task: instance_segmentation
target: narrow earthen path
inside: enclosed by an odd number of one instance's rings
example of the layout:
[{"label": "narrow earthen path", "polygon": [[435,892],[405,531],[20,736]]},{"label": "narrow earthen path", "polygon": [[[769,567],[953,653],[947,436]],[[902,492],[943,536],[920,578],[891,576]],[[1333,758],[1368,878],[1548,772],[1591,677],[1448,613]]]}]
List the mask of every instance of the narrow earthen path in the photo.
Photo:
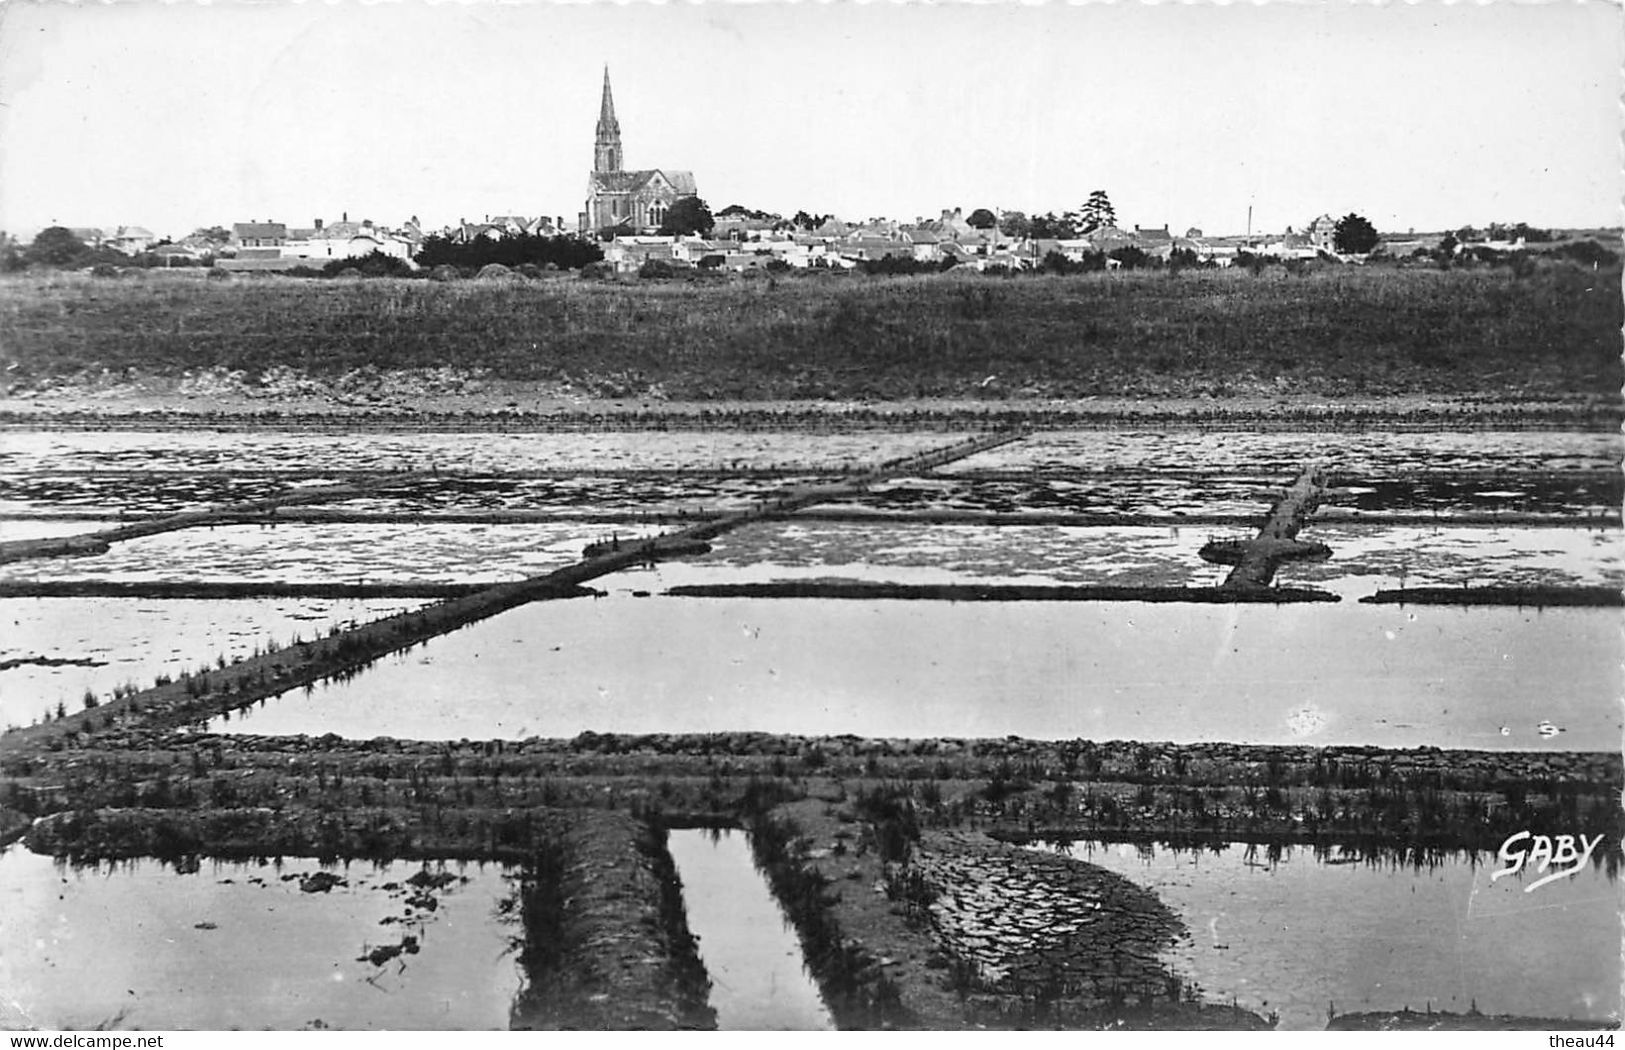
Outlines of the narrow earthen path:
[{"label": "narrow earthen path", "polygon": [[1287,560],[1322,559],[1330,556],[1330,550],[1325,545],[1297,540],[1297,534],[1318,505],[1326,486],[1326,474],[1319,464],[1308,465],[1270,512],[1254,539],[1242,541],[1215,541],[1204,546],[1200,554],[1205,560],[1234,566],[1220,588],[1228,590],[1251,590],[1269,587],[1280,564]]}]

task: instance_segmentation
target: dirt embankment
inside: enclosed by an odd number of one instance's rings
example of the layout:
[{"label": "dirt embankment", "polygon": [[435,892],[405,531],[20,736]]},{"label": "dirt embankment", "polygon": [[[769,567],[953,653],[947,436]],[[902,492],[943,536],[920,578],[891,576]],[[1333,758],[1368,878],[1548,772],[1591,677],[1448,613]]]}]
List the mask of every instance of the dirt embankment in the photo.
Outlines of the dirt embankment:
[{"label": "dirt embankment", "polygon": [[541,834],[530,812],[559,808],[615,809],[654,819],[699,812],[737,823],[766,795],[790,800],[886,783],[933,827],[981,829],[1010,840],[1090,838],[1186,843],[1237,841],[1356,849],[1376,855],[1495,849],[1508,834],[1533,826],[1613,836],[1625,830],[1616,795],[1622,779],[1618,754],[1453,751],[989,740],[878,740],[734,734],[466,742],[208,736],[117,730],[77,738],[59,749],[0,755],[1,810],[28,817],[63,814],[39,830],[42,848],[87,859],[145,855],[157,849],[242,856],[312,854],[377,858],[447,856],[520,859]]},{"label": "dirt embankment", "polygon": [[24,275],[6,279],[7,312],[0,319],[0,357],[15,396],[49,391],[64,377],[92,377],[111,386],[140,383],[144,371],[212,397],[234,392],[297,399],[342,399],[347,407],[388,406],[404,396],[490,394],[512,380],[533,384],[557,398],[640,401],[1071,398],[1087,396],[1202,397],[1465,395],[1516,389],[1538,396],[1598,395],[1618,399],[1620,310],[1617,272],[1558,265],[1521,277],[1502,272],[1336,266],[1318,274],[1120,273],[1010,280],[958,273],[895,279],[799,279],[718,283],[544,281],[505,285],[392,280],[345,282],[264,279],[205,282]]},{"label": "dirt embankment", "polygon": [[532,384],[513,383],[508,393],[403,398],[386,406],[360,407],[334,402],[195,395],[119,387],[100,393],[70,385],[31,397],[0,396],[0,426],[85,430],[183,430],[217,428],[418,432],[516,432],[573,433],[586,431],[711,430],[822,432],[849,430],[934,431],[1020,427],[1032,429],[1084,429],[1155,425],[1200,426],[1209,430],[1301,431],[1358,429],[1427,430],[1443,426],[1506,429],[1593,429],[1618,427],[1619,399],[1597,396],[1539,397],[1492,393],[1473,397],[1404,395],[1315,397],[1291,393],[1210,397],[1100,395],[1075,399],[722,400],[702,401],[563,399]]},{"label": "dirt embankment", "polygon": [[618,813],[578,811],[545,852],[534,855],[522,874],[519,896],[523,934],[518,958],[528,978],[513,1008],[513,1029],[660,1030],[715,1028],[715,1013],[708,1004],[710,983],[687,925],[680,882],[665,844],[665,831]]}]

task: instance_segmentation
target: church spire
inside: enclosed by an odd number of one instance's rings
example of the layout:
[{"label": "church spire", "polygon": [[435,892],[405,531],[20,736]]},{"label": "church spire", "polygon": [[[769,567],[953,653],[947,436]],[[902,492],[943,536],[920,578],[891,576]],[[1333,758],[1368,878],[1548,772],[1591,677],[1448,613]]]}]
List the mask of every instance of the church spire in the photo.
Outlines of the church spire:
[{"label": "church spire", "polygon": [[596,127],[594,172],[613,172],[621,170],[622,151],[619,125],[615,115],[607,63],[605,67],[600,113]]}]

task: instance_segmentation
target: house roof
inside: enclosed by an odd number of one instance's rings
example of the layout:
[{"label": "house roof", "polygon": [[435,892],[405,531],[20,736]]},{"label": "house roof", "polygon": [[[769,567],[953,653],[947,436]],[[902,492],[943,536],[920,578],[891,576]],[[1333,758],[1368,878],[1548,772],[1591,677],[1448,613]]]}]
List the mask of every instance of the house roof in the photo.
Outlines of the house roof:
[{"label": "house roof", "polygon": [[234,234],[238,239],[251,238],[281,238],[286,237],[287,229],[284,223],[265,222],[265,223],[249,222],[251,223],[236,223],[233,228]]},{"label": "house roof", "polygon": [[363,231],[365,227],[359,222],[342,221],[325,224],[321,229],[313,231],[311,236],[318,239],[337,240],[347,239]]},{"label": "house roof", "polygon": [[135,226],[125,226],[119,228],[117,235],[118,238],[139,239],[143,238],[151,239],[155,236],[153,232],[143,227]]}]

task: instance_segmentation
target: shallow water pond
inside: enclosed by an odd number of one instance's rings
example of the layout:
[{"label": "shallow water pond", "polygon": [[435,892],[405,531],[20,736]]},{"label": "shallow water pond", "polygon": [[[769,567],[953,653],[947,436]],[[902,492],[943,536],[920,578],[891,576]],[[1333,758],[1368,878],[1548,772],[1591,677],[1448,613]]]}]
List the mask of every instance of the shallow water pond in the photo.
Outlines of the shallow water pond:
[{"label": "shallow water pond", "polygon": [[330,626],[369,621],[424,604],[421,600],[289,599],[196,600],[163,599],[5,598],[0,599],[0,725],[27,725],[61,701],[69,712],[80,710],[87,689],[105,699],[115,687],[130,683],[147,688],[159,674],[173,678],[223,657],[227,662],[273,645],[286,645],[296,633],[306,639],[326,634]]},{"label": "shallow water pond", "polygon": [[0,435],[0,472],[104,469],[185,471],[324,470],[342,464],[345,470],[439,470],[443,472],[490,472],[549,469],[788,467],[805,466],[822,471],[872,465],[874,461],[944,446],[969,436],[962,432],[922,432],[854,431],[827,433],[714,431],[539,433],[374,432],[242,430],[222,433],[199,431],[49,431],[9,430]]},{"label": "shallow water pond", "polygon": [[1280,582],[1333,590],[1352,598],[1402,586],[1625,585],[1625,551],[1620,530],[1549,527],[1413,527],[1358,525],[1313,525],[1301,532],[1300,539],[1327,544],[1333,555],[1328,561],[1289,564],[1277,574]]},{"label": "shallow water pond", "polygon": [[[421,891],[398,885],[421,869],[419,865],[320,867],[313,861],[288,860],[283,866],[208,862],[190,875],[150,860],[97,869],[71,869],[15,845],[0,852],[0,989],[0,1028],[295,1029],[314,1027],[416,1030],[505,1029],[521,976],[507,946],[512,930],[498,914],[510,887],[499,865],[447,867],[457,879],[432,893],[438,905],[431,911],[409,907],[406,899]],[[299,877],[326,870],[344,881],[323,892],[303,892]],[[413,936],[417,948],[380,963],[366,957],[373,949],[400,945]]]},{"label": "shallow water pond", "polygon": [[1476,430],[1421,432],[1389,431],[1211,431],[1172,427],[1164,429],[1091,430],[1038,432],[1018,442],[972,456],[943,468],[947,474],[989,469],[1122,468],[1130,466],[1149,470],[1244,469],[1294,475],[1310,460],[1320,461],[1342,473],[1370,477],[1395,477],[1414,471],[1463,469],[1475,470],[1595,470],[1616,467],[1620,461],[1618,433],[1570,431],[1490,431]]},{"label": "shallow water pond", "polygon": [[719,1030],[833,1030],[833,1023],[815,985],[805,968],[799,938],[772,894],[763,875],[756,869],[745,833],[710,829],[682,829],[669,832],[668,847],[683,885],[688,926],[699,942],[699,953],[711,980],[710,1005],[716,1010]]},{"label": "shallow water pond", "polygon": [[1621,886],[1596,867],[1528,891],[1532,877],[1490,878],[1500,863],[1455,853],[1421,868],[1349,861],[1327,863],[1309,850],[1287,848],[1272,862],[1262,849],[1233,844],[1214,850],[1187,851],[1080,841],[1063,848],[1069,855],[1112,870],[1152,890],[1185,921],[1190,932],[1168,959],[1176,970],[1196,982],[1208,1000],[1231,1001],[1260,1013],[1279,1012],[1281,1030],[1323,1029],[1329,1005],[1339,1013],[1429,1008],[1464,1013],[1474,1006],[1482,1013],[1595,1020],[1618,1015],[1622,971],[1619,931]]},{"label": "shallow water pond", "polygon": [[[1621,734],[1616,665],[1597,657],[1618,647],[1618,618],[1613,610],[1404,608],[1359,605],[1231,606],[1069,602],[975,602],[637,598],[619,596],[523,606],[378,663],[348,681],[285,694],[209,728],[223,732],[429,739],[571,737],[584,731],[636,733],[753,731],[886,737],[1027,737],[1581,750],[1615,750]],[[1563,732],[1544,737],[1535,727],[1545,719]]]},{"label": "shallow water pond", "polygon": [[78,512],[106,515],[172,513],[281,496],[299,487],[284,480],[265,477],[239,477],[228,474],[154,475],[133,473],[113,475],[0,475],[0,509],[7,513]]},{"label": "shallow water pond", "polygon": [[1379,521],[1384,513],[1434,514],[1447,519],[1452,513],[1463,512],[1507,516],[1532,513],[1611,519],[1617,524],[1623,497],[1620,478],[1616,470],[1601,478],[1584,473],[1575,478],[1560,473],[1536,477],[1525,475],[1508,478],[1461,480],[1449,475],[1411,475],[1399,481],[1365,478],[1330,489],[1322,500],[1322,515],[1328,509],[1356,512]]},{"label": "shallow water pond", "polygon": [[11,541],[63,537],[104,530],[117,523],[99,519],[58,518],[20,519],[0,519],[0,541]]},{"label": "shallow water pond", "polygon": [[1118,476],[1005,478],[984,478],[963,474],[899,479],[877,484],[864,493],[834,504],[892,511],[968,511],[1001,513],[1040,512],[1167,515],[1215,514],[1263,516],[1274,498],[1280,479],[1270,476],[1222,475],[1186,477],[1141,473]]},{"label": "shallow water pond", "polygon": [[999,582],[1041,585],[1084,584],[1207,585],[1220,581],[1229,570],[1203,562],[1198,553],[1204,542],[1222,530],[1170,526],[1098,527],[1038,525],[1006,526],[800,521],[754,523],[716,538],[711,554],[660,567],[670,580],[686,582],[760,582],[779,579],[832,578],[908,583]]},{"label": "shallow water pond", "polygon": [[623,539],[665,531],[660,526],[567,521],[514,524],[315,524],[239,525],[189,528],[118,542],[106,553],[92,556],[32,560],[0,566],[0,578],[27,580],[93,579],[115,581],[230,581],[323,583],[492,582],[521,579],[550,572],[580,560],[585,545],[617,535]]}]

